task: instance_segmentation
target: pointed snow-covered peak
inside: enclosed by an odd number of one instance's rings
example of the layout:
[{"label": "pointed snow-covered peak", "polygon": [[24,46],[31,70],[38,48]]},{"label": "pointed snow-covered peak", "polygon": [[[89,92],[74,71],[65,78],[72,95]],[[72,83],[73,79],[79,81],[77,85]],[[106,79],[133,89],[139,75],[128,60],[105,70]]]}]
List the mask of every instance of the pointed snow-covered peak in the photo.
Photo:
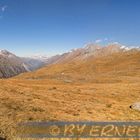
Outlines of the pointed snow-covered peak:
[{"label": "pointed snow-covered peak", "polygon": [[0,50],[0,55],[7,57],[14,57],[16,56],[12,53],[6,50]]},{"label": "pointed snow-covered peak", "polygon": [[10,54],[10,52],[6,50],[0,50],[0,54]]},{"label": "pointed snow-covered peak", "polygon": [[124,45],[123,44],[120,48],[126,51],[132,50],[131,49],[131,48]]}]

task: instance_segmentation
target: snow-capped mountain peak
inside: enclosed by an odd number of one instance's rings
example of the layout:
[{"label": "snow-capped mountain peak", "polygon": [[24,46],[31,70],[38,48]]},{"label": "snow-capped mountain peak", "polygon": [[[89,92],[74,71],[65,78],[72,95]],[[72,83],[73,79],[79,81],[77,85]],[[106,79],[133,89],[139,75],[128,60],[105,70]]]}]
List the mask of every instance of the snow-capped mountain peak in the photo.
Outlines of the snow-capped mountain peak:
[{"label": "snow-capped mountain peak", "polygon": [[6,50],[0,50],[0,55],[6,57],[11,58],[16,57],[14,54]]},{"label": "snow-capped mountain peak", "polygon": [[124,45],[123,45],[119,48],[126,50],[127,51],[131,49],[131,48],[128,47]]},{"label": "snow-capped mountain peak", "polygon": [[0,54],[8,54],[11,53],[6,50],[0,50]]}]

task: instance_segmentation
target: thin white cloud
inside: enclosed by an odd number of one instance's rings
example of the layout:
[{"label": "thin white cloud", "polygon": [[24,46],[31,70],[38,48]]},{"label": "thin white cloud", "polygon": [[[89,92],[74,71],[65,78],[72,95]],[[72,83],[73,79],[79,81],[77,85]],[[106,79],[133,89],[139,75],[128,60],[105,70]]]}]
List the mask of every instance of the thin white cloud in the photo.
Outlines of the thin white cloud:
[{"label": "thin white cloud", "polygon": [[110,39],[106,37],[104,38],[95,40],[95,43],[105,43],[110,41]]},{"label": "thin white cloud", "polygon": [[1,11],[4,12],[6,11],[4,10],[6,10],[8,6],[6,5],[5,5],[1,7]]},{"label": "thin white cloud", "polygon": [[95,39],[95,43],[99,43],[103,41],[101,39],[97,39],[96,41]]}]

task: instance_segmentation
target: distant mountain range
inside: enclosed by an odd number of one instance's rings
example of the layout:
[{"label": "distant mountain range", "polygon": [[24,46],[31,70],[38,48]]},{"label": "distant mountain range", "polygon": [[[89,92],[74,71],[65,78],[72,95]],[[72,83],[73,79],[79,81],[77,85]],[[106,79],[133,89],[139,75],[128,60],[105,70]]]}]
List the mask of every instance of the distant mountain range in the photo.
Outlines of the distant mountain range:
[{"label": "distant mountain range", "polygon": [[72,61],[77,60],[85,60],[89,58],[90,57],[96,57],[94,58],[99,57],[106,56],[114,53],[130,51],[140,51],[140,47],[134,47],[130,48],[125,46],[118,43],[113,43],[109,45],[105,46],[103,46],[96,44],[91,44],[93,43],[89,44],[82,48],[74,49],[68,52],[61,55],[57,55],[47,59],[46,63],[49,64],[63,63]]},{"label": "distant mountain range", "polygon": [[113,43],[105,47],[101,46],[97,44],[89,44],[84,47],[85,48],[74,49],[68,52],[61,55],[58,55],[48,58],[46,56],[42,56],[24,57],[19,57],[14,54],[11,53],[6,50],[0,50],[0,78],[7,78],[26,72],[33,71],[42,67],[45,66],[53,64],[66,63],[77,61],[85,61],[91,58],[95,58],[107,56],[116,53],[121,53],[131,51],[129,52],[136,51],[140,51],[140,49],[139,47],[135,47],[129,48],[120,44],[116,43]]}]

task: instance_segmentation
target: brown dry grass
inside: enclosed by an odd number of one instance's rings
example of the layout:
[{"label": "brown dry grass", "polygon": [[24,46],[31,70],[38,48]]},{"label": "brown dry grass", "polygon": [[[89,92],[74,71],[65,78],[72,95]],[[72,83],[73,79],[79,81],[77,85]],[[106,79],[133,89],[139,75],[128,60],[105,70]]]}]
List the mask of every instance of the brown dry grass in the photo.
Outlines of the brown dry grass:
[{"label": "brown dry grass", "polygon": [[132,103],[140,101],[140,53],[135,52],[131,54],[126,53],[125,55],[117,54],[110,56],[102,58],[95,59],[91,58],[87,61],[79,62],[75,62],[58,64],[47,67],[34,72],[19,75],[17,77],[5,80],[0,80],[0,128],[1,136],[5,136],[11,139],[11,137],[15,132],[17,123],[27,121],[51,121],[55,120],[68,121],[99,121],[120,120],[124,120],[128,121],[133,120],[140,120],[140,112],[130,109],[129,107]]}]

